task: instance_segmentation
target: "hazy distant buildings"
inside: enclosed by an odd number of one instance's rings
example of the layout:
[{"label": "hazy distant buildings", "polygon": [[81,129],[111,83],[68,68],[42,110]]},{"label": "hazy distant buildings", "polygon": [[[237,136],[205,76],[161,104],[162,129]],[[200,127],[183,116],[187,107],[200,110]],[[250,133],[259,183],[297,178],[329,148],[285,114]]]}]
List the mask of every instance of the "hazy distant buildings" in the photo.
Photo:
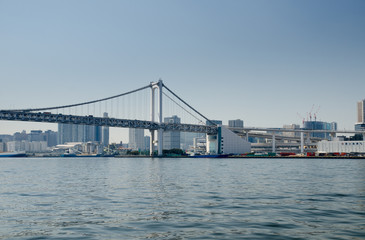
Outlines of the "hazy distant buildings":
[{"label": "hazy distant buildings", "polygon": [[26,132],[26,131],[23,130],[22,132],[18,132],[14,133],[14,141],[17,141],[28,140],[28,136]]},{"label": "hazy distant buildings", "polygon": [[[180,143],[180,132],[178,131],[164,131],[163,136],[163,149],[169,150],[170,149],[179,149],[181,148]],[[165,117],[164,120],[165,123],[181,123],[181,119],[175,115],[171,116],[173,117]]]},{"label": "hazy distant buildings", "polygon": [[145,151],[149,151],[150,147],[150,136],[144,136],[144,149]]},{"label": "hazy distant buildings", "polygon": [[144,133],[144,129],[133,128],[129,128],[129,142],[128,146],[130,149],[137,150],[142,151],[140,150],[145,150],[145,144]]},{"label": "hazy distant buildings", "polygon": [[47,146],[49,147],[56,146],[57,144],[57,139],[58,133],[51,130],[48,130],[44,132],[45,138],[46,143],[47,141]]},{"label": "hazy distant buildings", "polygon": [[[300,129],[300,125],[294,124],[291,124],[287,125],[283,125],[283,129],[294,130],[298,130]],[[282,135],[288,137],[300,137],[300,132],[283,132]]]},{"label": "hazy distant buildings", "polygon": [[101,127],[99,126],[88,125],[66,124],[58,124],[59,141],[59,145],[68,142],[86,142],[90,141],[101,142],[102,140],[102,134]]},{"label": "hazy distant buildings", "polygon": [[244,122],[242,120],[238,119],[234,120],[229,120],[228,123],[228,127],[237,128],[243,128],[244,124]]},{"label": "hazy distant buildings", "polygon": [[45,152],[48,150],[47,143],[46,141],[33,141],[24,140],[20,141],[15,141],[7,142],[7,151],[12,152],[19,152],[36,153]]},{"label": "hazy distant buildings", "polygon": [[194,147],[194,139],[199,138],[203,138],[205,142],[205,138],[206,134],[204,133],[186,132],[181,132],[180,135],[180,148],[184,150],[193,149]]},{"label": "hazy distant buildings", "polygon": [[[63,124],[59,123],[58,126],[58,143],[63,144],[67,142],[97,142],[106,147],[109,143],[109,127],[101,126],[87,125],[67,124]],[[103,117],[108,117],[108,113],[104,113]]]},{"label": "hazy distant buildings", "polygon": [[4,140],[0,139],[0,152],[5,152],[6,150],[6,143],[2,141]]}]

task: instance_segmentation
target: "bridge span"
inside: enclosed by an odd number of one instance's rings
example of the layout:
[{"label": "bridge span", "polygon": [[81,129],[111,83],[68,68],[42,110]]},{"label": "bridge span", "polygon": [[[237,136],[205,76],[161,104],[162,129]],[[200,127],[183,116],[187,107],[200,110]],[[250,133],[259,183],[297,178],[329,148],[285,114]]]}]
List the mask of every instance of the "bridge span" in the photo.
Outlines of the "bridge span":
[{"label": "bridge span", "polygon": [[[0,120],[38,122],[69,124],[90,125],[123,128],[137,128],[149,130],[151,134],[150,147],[151,155],[153,154],[154,144],[157,143],[158,150],[158,154],[162,155],[163,131],[173,131],[188,132],[205,133],[211,135],[217,134],[219,126],[199,112],[163,84],[162,79],[157,82],[152,82],[148,85],[137,89],[110,97],[81,103],[52,107],[20,109],[12,110],[0,110]],[[110,116],[110,117],[90,115],[90,112],[86,115],[82,114],[76,115],[57,112],[61,110],[70,110],[79,107],[87,106],[88,109],[93,104],[99,104],[101,113],[101,103],[107,103],[109,100],[113,106],[113,100],[145,90],[150,88],[150,104],[144,104],[150,106],[150,112],[149,117],[142,120],[129,116]],[[308,143],[312,140],[317,141],[319,139],[310,139],[309,133],[318,132],[329,132],[333,137],[337,133],[352,133],[363,134],[365,137],[365,132],[353,131],[314,130],[300,129],[253,128],[252,128],[230,128],[230,130],[244,138],[246,135],[247,141],[249,134],[256,134],[260,131],[259,135],[269,138],[267,134],[272,136],[272,151],[275,152],[276,146],[276,140],[284,139],[285,137],[277,133],[280,132],[299,132],[301,137],[293,139],[286,139],[299,143],[303,153],[304,141],[304,136],[306,133]],[[198,124],[190,124],[191,120],[186,123],[174,122],[164,122],[163,115],[163,95],[168,97],[164,99],[170,100],[179,107],[199,121]],[[138,112],[143,112],[138,108],[134,108],[133,111]],[[163,89],[173,96],[169,97],[163,90]],[[194,116],[191,112],[198,115],[200,119]],[[155,140],[155,132],[157,132],[157,140]],[[208,124],[202,124],[204,120]],[[57,111],[56,113],[49,111]]]},{"label": "bridge span", "polygon": [[0,110],[0,120],[17,121],[39,122],[56,123],[70,124],[91,125],[111,127],[130,128],[138,128],[151,130],[155,130],[162,129],[165,131],[171,131],[192,132],[212,134],[217,134],[217,126],[198,125],[192,124],[159,123],[150,121],[121,119],[111,118],[93,117],[92,115],[86,116],[67,115],[59,114],[54,114],[46,112],[40,112],[36,113],[32,112],[14,111],[4,110]]}]

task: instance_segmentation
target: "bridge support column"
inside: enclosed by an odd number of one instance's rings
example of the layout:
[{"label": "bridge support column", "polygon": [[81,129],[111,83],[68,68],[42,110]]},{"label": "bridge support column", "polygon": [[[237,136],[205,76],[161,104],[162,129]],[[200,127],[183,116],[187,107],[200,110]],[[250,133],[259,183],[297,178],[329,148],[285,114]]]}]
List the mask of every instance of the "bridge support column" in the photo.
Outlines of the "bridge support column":
[{"label": "bridge support column", "polygon": [[301,142],[299,143],[301,143],[300,147],[300,151],[303,155],[304,151],[304,132],[300,132],[300,138]]},{"label": "bridge support column", "polygon": [[[155,87],[153,84],[151,87],[151,99],[150,112],[151,122],[155,122]],[[150,140],[150,156],[153,156],[154,152],[154,148],[155,134],[154,130],[150,130],[151,137]]]},{"label": "bridge support column", "polygon": [[276,151],[276,144],[275,133],[273,133],[272,138],[272,152],[275,153]]},{"label": "bridge support column", "polygon": [[153,156],[154,152],[154,144],[155,134],[154,130],[150,130],[151,137],[150,138],[150,156]]},{"label": "bridge support column", "polygon": [[[162,105],[162,95],[163,85],[162,80],[160,80],[158,81],[159,97],[159,121],[160,127],[162,127],[161,126],[163,122]],[[161,156],[163,155],[163,129],[159,127],[158,132],[158,155]]]},{"label": "bridge support column", "polygon": [[[155,123],[155,90],[158,89],[158,117],[158,121],[159,127],[157,131],[158,135],[158,139],[157,143],[158,149],[158,156],[162,156],[163,154],[163,130],[162,126],[163,122],[162,105],[162,97],[163,93],[162,92],[163,88],[163,84],[162,80],[157,81],[159,82],[152,83],[151,106],[151,121]],[[151,130],[151,141],[150,145],[153,145],[154,141],[154,132],[153,134]],[[153,148],[151,148],[151,152],[149,153],[153,153]]]},{"label": "bridge support column", "polygon": [[248,143],[249,139],[249,131],[246,131],[246,140]]}]

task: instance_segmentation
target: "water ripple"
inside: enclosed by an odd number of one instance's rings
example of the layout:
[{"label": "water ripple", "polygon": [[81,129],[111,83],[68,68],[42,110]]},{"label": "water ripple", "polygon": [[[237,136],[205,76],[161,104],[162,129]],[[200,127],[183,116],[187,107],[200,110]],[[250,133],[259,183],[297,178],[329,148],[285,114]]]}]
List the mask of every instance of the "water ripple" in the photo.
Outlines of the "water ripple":
[{"label": "water ripple", "polygon": [[365,160],[349,161],[345,159],[328,160],[324,159],[307,160],[273,159],[193,159],[116,159],[112,158],[98,159],[35,159],[5,159],[1,160],[0,189],[0,239],[7,239],[362,239],[365,234]]}]

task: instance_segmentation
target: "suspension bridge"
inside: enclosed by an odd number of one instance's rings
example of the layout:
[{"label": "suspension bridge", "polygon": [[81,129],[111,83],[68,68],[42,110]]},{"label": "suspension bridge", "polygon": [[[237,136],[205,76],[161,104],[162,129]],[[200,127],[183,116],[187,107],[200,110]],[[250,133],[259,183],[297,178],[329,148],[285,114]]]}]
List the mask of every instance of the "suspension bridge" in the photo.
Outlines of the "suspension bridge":
[{"label": "suspension bridge", "polygon": [[[133,128],[148,129],[151,133],[150,152],[153,153],[154,145],[157,141],[158,154],[162,156],[163,131],[170,131],[195,132],[201,133],[212,134],[217,134],[217,125],[202,114],[186,102],[166,86],[161,79],[157,82],[152,82],[146,86],[137,89],[113,96],[101,99],[74,104],[49,107],[6,110],[0,110],[0,120],[39,122],[70,124],[90,125],[110,127]],[[163,116],[177,115],[176,109],[180,110],[180,116],[189,116],[182,118],[181,123],[164,123]],[[148,91],[150,96],[146,98],[146,90]],[[158,139],[154,139],[156,130]],[[144,91],[144,96],[139,94]],[[127,96],[135,96],[127,99]],[[207,126],[204,122],[210,123]],[[165,109],[162,108],[166,105]]]},{"label": "suspension bridge", "polygon": [[[163,131],[172,131],[205,133],[209,135],[217,135],[219,127],[211,120],[195,109],[164,84],[162,80],[158,80],[140,88],[110,97],[80,103],[50,107],[0,110],[0,120],[36,122],[88,125],[123,128],[136,128],[149,130],[151,135],[150,142],[150,154],[152,155],[155,148],[155,143],[157,143],[158,155],[162,155],[163,141]],[[254,134],[258,131],[263,131],[267,134],[260,134],[257,136],[266,137],[270,135],[272,139],[272,152],[275,152],[276,146],[276,138],[282,138],[282,136],[277,136],[277,132],[300,132],[301,136],[294,139],[300,143],[301,152],[303,152],[304,140],[304,134],[307,133],[307,142],[311,142],[309,135],[310,132],[330,132],[334,137],[336,133],[353,133],[365,135],[364,131],[311,130],[305,129],[294,130],[284,129],[262,128],[246,128],[234,129],[230,130],[242,137],[246,136],[247,141],[249,132]],[[178,123],[174,122],[164,122],[163,116],[174,116],[178,116],[182,120]],[[322,139],[314,139],[315,142]]]}]

